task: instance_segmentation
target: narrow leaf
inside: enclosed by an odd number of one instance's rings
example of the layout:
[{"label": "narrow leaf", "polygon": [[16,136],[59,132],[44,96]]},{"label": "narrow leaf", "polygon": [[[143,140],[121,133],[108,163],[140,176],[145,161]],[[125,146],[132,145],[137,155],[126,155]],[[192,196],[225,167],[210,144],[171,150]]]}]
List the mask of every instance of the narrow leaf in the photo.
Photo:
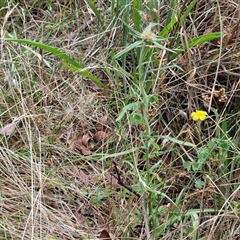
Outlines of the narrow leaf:
[{"label": "narrow leaf", "polygon": [[105,85],[96,77],[86,70],[82,69],[82,65],[73,60],[73,59],[58,49],[48,45],[33,41],[26,40],[22,39],[19,39],[5,38],[6,41],[15,42],[22,44],[26,44],[37,47],[53,54],[63,60],[62,63],[64,66],[73,71],[78,71],[79,74],[88,78],[98,86],[101,87],[105,87]]},{"label": "narrow leaf", "polygon": [[20,39],[5,38],[4,40],[12,42],[15,42],[23,44],[27,44],[32,46],[39,47],[39,48],[47,51],[51,53],[72,65],[78,68],[82,68],[82,65],[73,60],[73,59],[61,51],[51,46],[47,45],[37,42],[28,40]]},{"label": "narrow leaf", "polygon": [[175,59],[178,55],[188,49],[188,48],[196,46],[206,42],[208,42],[217,38],[220,38],[222,34],[222,32],[215,32],[211,33],[205,34],[195,38],[189,40],[188,44],[183,45],[181,49],[175,50],[177,52],[170,56],[170,60],[171,60]]},{"label": "narrow leaf", "polygon": [[117,117],[116,121],[120,121],[123,117],[127,111],[132,110],[137,108],[139,103],[138,102],[134,102],[132,103],[131,103],[123,107],[123,108],[119,114],[118,119]]},{"label": "narrow leaf", "polygon": [[160,33],[160,37],[166,37],[166,36],[177,22],[177,17],[174,17],[169,24],[166,25]]},{"label": "narrow leaf", "polygon": [[168,48],[160,44],[155,41],[154,40],[154,45],[163,50],[170,51],[168,52],[177,53],[175,51]]},{"label": "narrow leaf", "polygon": [[74,66],[68,65],[66,62],[62,61],[63,66],[69,69],[78,73],[83,76],[88,78],[94,83],[98,86],[102,88],[106,88],[106,86],[96,77],[88,71]]},{"label": "narrow leaf", "polygon": [[140,32],[142,31],[141,27],[142,23],[140,13],[141,5],[141,1],[137,0],[133,0],[132,16],[135,29],[139,32]]},{"label": "narrow leaf", "polygon": [[181,140],[179,140],[175,138],[168,136],[162,135],[158,137],[160,137],[160,138],[169,140],[170,141],[176,143],[180,145],[188,146],[189,147],[196,147],[196,145],[192,143],[183,141]]},{"label": "narrow leaf", "polygon": [[143,44],[143,40],[138,40],[140,41],[137,41],[125,48],[121,51],[115,55],[114,59],[116,59],[120,57],[133,49],[137,47],[138,47]]},{"label": "narrow leaf", "polygon": [[179,22],[184,23],[186,19],[191,11],[195,6],[196,4],[199,0],[195,0],[191,1],[188,7],[184,12],[181,18],[181,21]]},{"label": "narrow leaf", "polygon": [[[202,44],[202,43],[210,41],[217,38],[220,38],[222,34],[222,32],[212,32],[214,33],[210,33],[203,35],[202,35],[198,37],[194,38],[190,40],[189,39],[188,46],[191,47]],[[185,47],[186,49],[186,44]]]},{"label": "narrow leaf", "polygon": [[101,25],[103,26],[103,22],[99,12],[97,9],[96,5],[95,4],[92,0],[86,0],[88,4],[89,5],[96,16]]},{"label": "narrow leaf", "polygon": [[167,25],[171,22],[173,13],[177,10],[173,9],[177,6],[176,1],[177,0],[171,0],[170,3],[170,9],[167,14],[167,16],[166,25]]}]

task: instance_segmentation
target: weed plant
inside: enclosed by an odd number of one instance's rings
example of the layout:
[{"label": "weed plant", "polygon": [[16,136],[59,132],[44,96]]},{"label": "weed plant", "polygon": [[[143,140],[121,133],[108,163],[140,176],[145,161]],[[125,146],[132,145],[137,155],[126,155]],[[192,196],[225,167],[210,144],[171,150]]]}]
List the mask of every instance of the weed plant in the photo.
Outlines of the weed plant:
[{"label": "weed plant", "polygon": [[186,239],[200,240],[211,239],[237,239],[240,233],[239,208],[240,151],[239,124],[239,91],[239,1],[179,1],[175,0],[165,1],[91,1],[44,1],[32,0],[21,2],[9,0],[0,2],[1,31],[0,108],[1,125],[0,130],[1,191],[0,202],[0,239]]}]

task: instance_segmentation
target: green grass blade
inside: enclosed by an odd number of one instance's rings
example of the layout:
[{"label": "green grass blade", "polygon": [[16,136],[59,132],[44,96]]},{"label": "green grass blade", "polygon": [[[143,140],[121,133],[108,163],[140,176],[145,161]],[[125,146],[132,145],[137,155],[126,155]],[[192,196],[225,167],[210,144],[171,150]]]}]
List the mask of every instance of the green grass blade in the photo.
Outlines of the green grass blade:
[{"label": "green grass blade", "polygon": [[195,144],[188,142],[187,142],[180,140],[177,139],[166,135],[159,135],[161,136],[157,136],[162,139],[166,139],[172,142],[177,144],[186,146],[190,147],[194,147],[195,149],[196,145]]},{"label": "green grass blade", "polygon": [[[129,25],[127,24],[128,23],[123,20],[121,18],[120,20],[124,25],[125,26],[134,34],[138,37],[140,37],[140,35],[141,33],[135,30]],[[152,23],[151,26],[158,25],[160,24],[157,23]]]},{"label": "green grass blade", "polygon": [[[173,16],[173,11],[169,11],[167,18],[166,25],[160,33],[161,38],[162,37],[165,37],[172,29],[178,21],[178,20],[177,16]],[[183,26],[184,21],[185,21],[191,11],[195,6],[198,1],[199,0],[193,0],[188,7],[184,12],[180,19],[180,24],[181,22]],[[176,4],[175,0],[172,0],[171,3],[171,8],[174,8],[175,5],[173,4]]]},{"label": "green grass blade", "polygon": [[177,17],[174,17],[169,24],[166,25],[160,33],[160,37],[166,37],[166,36],[173,27],[177,22],[177,20],[178,22]]},{"label": "green grass blade", "polygon": [[212,32],[214,33],[210,33],[203,35],[200,36],[192,39],[188,42],[188,46],[191,47],[193,47],[201,44],[205,42],[207,42],[213,40],[217,38],[220,38],[222,34],[222,32]]},{"label": "green grass blade", "polygon": [[163,50],[169,51],[170,52],[175,53],[175,51],[164,46],[160,44],[155,41],[154,44],[154,45]]},{"label": "green grass blade", "polygon": [[[122,42],[122,46],[124,49],[127,45],[129,37],[129,30],[128,25],[129,27],[129,15],[130,9],[129,4],[130,6],[130,0],[121,0],[123,1],[118,1],[120,6],[119,5],[120,9],[123,9],[123,21],[127,24],[123,24],[123,31]],[[123,53],[121,58],[122,66],[123,69],[126,70],[126,61],[127,57],[126,53]],[[126,80],[124,77],[123,81],[125,92],[126,90]]]},{"label": "green grass blade", "polygon": [[53,54],[58,57],[67,62],[75,67],[80,68],[82,68],[82,65],[73,60],[73,59],[61,51],[55,48],[48,45],[33,41],[21,39],[18,39],[6,38],[3,40],[11,42],[16,42],[22,44],[26,44],[37,47],[41,49],[45,50]]},{"label": "green grass blade", "polygon": [[81,64],[80,64],[75,61],[70,57],[61,51],[55,48],[48,45],[33,41],[26,40],[22,39],[19,39],[5,38],[6,41],[15,42],[22,44],[26,44],[37,47],[53,54],[58,57],[62,60],[62,64],[67,68],[73,71],[75,71],[82,75],[83,76],[89,78],[93,82],[100,87],[105,87],[105,85],[96,77],[89,72],[83,69]]},{"label": "green grass blade", "polygon": [[83,76],[88,78],[89,79],[98,86],[102,88],[106,88],[106,86],[96,77],[88,71],[81,68],[78,68],[74,66],[70,65],[69,66],[66,62],[62,61],[63,66],[73,71],[78,73]]},{"label": "green grass blade", "polygon": [[116,59],[124,55],[126,55],[126,53],[137,47],[141,46],[143,44],[143,40],[138,40],[140,41],[137,41],[125,48],[121,51],[115,55],[114,59]]},{"label": "green grass blade", "polygon": [[94,13],[96,16],[101,25],[103,26],[104,24],[100,15],[99,11],[98,11],[96,6],[94,2],[91,0],[86,0],[86,1],[91,8]]},{"label": "green grass blade", "polygon": [[132,103],[131,103],[123,107],[123,108],[119,114],[119,115],[116,120],[116,122],[120,121],[127,112],[127,111],[135,109],[137,109],[139,104],[138,102],[134,102]]},{"label": "green grass blade", "polygon": [[176,5],[176,0],[171,0],[170,3],[170,10],[169,10],[167,15],[166,26],[172,21],[172,17],[174,10],[174,9]]},{"label": "green grass blade", "polygon": [[135,29],[139,32],[142,32],[142,28],[141,27],[142,25],[140,13],[141,5],[141,1],[137,0],[133,0],[132,16]]},{"label": "green grass blade", "polygon": [[184,12],[181,18],[180,22],[183,23],[184,23],[186,19],[191,11],[195,6],[196,4],[199,0],[195,0],[191,1],[191,2],[188,7]]},{"label": "green grass blade", "polygon": [[[127,0],[121,2],[123,2],[123,3],[121,7],[123,8],[123,17],[125,23],[127,23],[123,25],[123,30],[122,45],[123,47],[127,46],[128,39],[129,33],[129,26],[128,28],[129,22],[129,1]],[[122,56],[122,60],[123,66],[121,67],[125,68],[126,60],[126,55],[124,55]]]},{"label": "green grass blade", "polygon": [[203,43],[208,42],[215,39],[220,38],[222,34],[222,32],[212,32],[214,33],[210,33],[202,35],[198,37],[194,38],[190,40],[189,40],[188,44],[183,45],[181,49],[174,50],[177,52],[170,56],[170,60],[172,60],[176,58],[179,54],[183,52],[189,48],[199,45]]},{"label": "green grass blade", "polygon": [[151,0],[147,1],[144,1],[147,3],[143,4],[146,6],[146,12],[150,17],[152,22],[158,22],[159,18],[158,13],[154,10],[159,9],[160,9],[161,1],[157,0]]}]

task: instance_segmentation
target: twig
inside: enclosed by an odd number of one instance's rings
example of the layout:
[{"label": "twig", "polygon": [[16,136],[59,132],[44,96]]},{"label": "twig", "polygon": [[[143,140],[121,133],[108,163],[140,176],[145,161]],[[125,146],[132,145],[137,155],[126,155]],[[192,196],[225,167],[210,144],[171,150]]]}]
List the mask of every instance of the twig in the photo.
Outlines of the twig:
[{"label": "twig", "polygon": [[[113,162],[114,166],[117,176],[117,178],[116,176],[112,174],[113,178],[114,177],[118,180],[118,184],[126,188],[127,189],[139,198],[141,197],[140,194],[139,194],[133,189],[129,186],[124,183],[121,179],[121,177],[119,171],[117,167],[117,164],[114,160]],[[150,240],[151,238],[150,232],[149,229],[149,223],[148,219],[146,206],[145,202],[144,197],[140,200],[142,200],[142,205],[144,220],[145,229],[147,240]]]},{"label": "twig", "polygon": [[226,69],[224,65],[221,65],[225,73],[229,74],[230,75],[240,77],[240,74],[239,73],[231,72]]},{"label": "twig", "polygon": [[144,220],[145,229],[147,240],[150,240],[151,238],[150,232],[149,229],[149,223],[147,214],[147,210],[146,207],[147,209],[144,198],[143,196],[142,201],[142,205]]},{"label": "twig", "polygon": [[118,180],[118,184],[122,186],[127,189],[139,198],[141,197],[139,193],[138,193],[131,187],[127,185],[122,181],[119,171],[117,167],[117,164],[114,160],[113,162],[114,166],[117,176],[118,177],[114,176],[116,175],[110,174]]}]

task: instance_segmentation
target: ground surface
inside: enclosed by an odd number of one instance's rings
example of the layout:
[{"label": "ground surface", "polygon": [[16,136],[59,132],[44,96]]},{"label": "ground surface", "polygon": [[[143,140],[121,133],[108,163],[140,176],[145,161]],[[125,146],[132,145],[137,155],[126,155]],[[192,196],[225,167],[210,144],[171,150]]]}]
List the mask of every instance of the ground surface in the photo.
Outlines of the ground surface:
[{"label": "ground surface", "polygon": [[[240,152],[240,41],[240,6],[238,1],[149,1],[138,2],[118,1],[41,1],[35,0],[23,1],[5,0],[0,3],[1,32],[0,85],[0,165],[0,239],[149,239],[238,239],[240,234],[239,206]],[[41,43],[59,50],[81,65],[85,72],[76,70],[61,54],[54,55],[49,48],[11,41],[10,39],[23,39]],[[193,121],[190,114],[197,110],[209,113],[205,121]],[[142,33],[150,23],[156,23],[152,28]],[[132,49],[131,44],[139,41]]]}]

